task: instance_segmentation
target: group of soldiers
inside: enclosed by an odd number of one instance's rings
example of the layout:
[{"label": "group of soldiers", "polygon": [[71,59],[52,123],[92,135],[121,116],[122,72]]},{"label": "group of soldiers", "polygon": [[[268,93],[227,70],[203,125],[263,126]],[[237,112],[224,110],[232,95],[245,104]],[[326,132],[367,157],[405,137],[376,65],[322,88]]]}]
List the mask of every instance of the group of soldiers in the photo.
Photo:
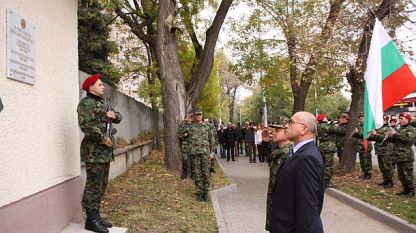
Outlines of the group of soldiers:
[{"label": "group of soldiers", "polygon": [[396,125],[397,121],[388,116],[384,116],[384,125],[380,128],[370,132],[367,139],[368,143],[364,145],[363,131],[364,115],[361,113],[358,120],[359,124],[355,130],[346,138],[347,126],[349,119],[347,112],[340,115],[338,123],[329,122],[325,114],[322,113],[317,116],[318,126],[318,138],[319,148],[324,158],[325,170],[324,178],[326,187],[334,187],[331,182],[334,172],[334,152],[340,157],[343,151],[343,146],[351,140],[356,140],[356,151],[359,155],[360,168],[363,173],[362,179],[371,179],[372,173],[372,159],[371,152],[373,149],[373,142],[378,161],[379,167],[383,177],[383,182],[377,184],[386,188],[392,188],[393,184],[394,170],[396,166],[399,179],[403,187],[402,191],[395,194],[406,197],[414,197],[413,170],[414,153],[411,146],[416,143],[416,130],[412,122],[412,116],[406,112],[399,115],[399,124]]}]

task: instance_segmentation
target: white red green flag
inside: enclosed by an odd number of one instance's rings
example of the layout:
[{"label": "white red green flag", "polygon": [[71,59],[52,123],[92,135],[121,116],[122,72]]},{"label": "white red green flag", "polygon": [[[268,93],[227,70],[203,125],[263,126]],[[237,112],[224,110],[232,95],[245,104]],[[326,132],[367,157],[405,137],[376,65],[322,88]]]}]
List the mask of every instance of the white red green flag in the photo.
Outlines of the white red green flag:
[{"label": "white red green flag", "polygon": [[364,122],[363,135],[366,139],[369,132],[383,125],[383,112],[389,108],[410,93],[416,90],[416,79],[413,73],[408,66],[394,43],[378,19],[376,18],[375,24],[372,36],[365,75],[364,111]]}]

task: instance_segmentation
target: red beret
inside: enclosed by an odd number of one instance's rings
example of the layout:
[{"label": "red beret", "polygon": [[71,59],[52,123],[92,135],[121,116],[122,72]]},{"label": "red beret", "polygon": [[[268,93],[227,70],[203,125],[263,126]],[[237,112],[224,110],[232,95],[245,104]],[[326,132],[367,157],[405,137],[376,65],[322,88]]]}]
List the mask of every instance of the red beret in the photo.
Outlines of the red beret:
[{"label": "red beret", "polygon": [[326,117],[325,113],[320,113],[319,115],[318,113],[317,120],[319,122],[323,120],[325,119],[323,118],[327,118]]},{"label": "red beret", "polygon": [[382,118],[386,121],[389,121],[390,117],[387,115],[386,115]]},{"label": "red beret", "polygon": [[96,74],[94,75],[89,77],[85,79],[85,80],[82,85],[82,89],[85,90],[86,90],[92,85],[100,78],[100,74]]},{"label": "red beret", "polygon": [[402,117],[407,118],[409,120],[413,119],[412,118],[412,116],[410,114],[403,112],[401,114],[400,112],[399,118]]}]

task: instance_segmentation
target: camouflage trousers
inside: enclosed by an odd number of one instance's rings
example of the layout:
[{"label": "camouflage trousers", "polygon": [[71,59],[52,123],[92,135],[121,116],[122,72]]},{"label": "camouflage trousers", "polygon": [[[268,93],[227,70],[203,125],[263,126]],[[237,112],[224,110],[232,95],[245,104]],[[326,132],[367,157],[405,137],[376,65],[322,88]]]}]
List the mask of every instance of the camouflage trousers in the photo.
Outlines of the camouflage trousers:
[{"label": "camouflage trousers", "polygon": [[199,155],[191,155],[192,162],[194,166],[194,177],[193,177],[197,191],[198,194],[202,194],[208,191],[210,184],[210,162],[207,157],[209,155],[203,155],[197,154]]},{"label": "camouflage trousers", "polygon": [[380,171],[381,171],[383,177],[383,181],[392,181],[394,176],[394,163],[392,155],[377,155],[378,162]]},{"label": "camouflage trousers", "polygon": [[85,163],[86,167],[86,183],[85,187],[82,201],[82,205],[86,210],[91,211],[98,211],[100,207],[101,199],[105,192],[108,182],[110,163]]},{"label": "camouflage trousers", "polygon": [[399,161],[401,162],[397,162],[397,167],[399,180],[400,180],[404,189],[410,190],[414,190],[414,186],[413,167],[413,161]]},{"label": "camouflage trousers", "polygon": [[371,154],[368,153],[370,152],[364,153],[366,152],[359,152],[359,159],[361,170],[364,174],[365,175],[371,175],[372,171],[372,159]]},{"label": "camouflage trousers", "polygon": [[324,164],[324,179],[327,180],[331,180],[333,176],[334,172],[334,152],[321,152],[322,156],[323,156]]},{"label": "camouflage trousers", "polygon": [[182,152],[182,177],[185,178],[192,178],[193,176],[193,167],[192,162],[189,155],[188,155],[184,152]]}]

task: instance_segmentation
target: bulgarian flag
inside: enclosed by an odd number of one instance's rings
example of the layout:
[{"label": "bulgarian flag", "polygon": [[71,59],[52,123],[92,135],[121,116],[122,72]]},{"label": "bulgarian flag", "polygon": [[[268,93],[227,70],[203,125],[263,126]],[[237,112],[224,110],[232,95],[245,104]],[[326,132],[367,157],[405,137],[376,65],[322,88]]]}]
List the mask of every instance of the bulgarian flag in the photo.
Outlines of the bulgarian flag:
[{"label": "bulgarian flag", "polygon": [[395,44],[387,33],[378,19],[376,17],[367,63],[367,69],[365,73],[364,113],[364,120],[363,135],[366,139],[369,132],[383,125],[383,112],[389,108],[410,93],[416,90],[416,79],[414,75],[400,53]]}]

